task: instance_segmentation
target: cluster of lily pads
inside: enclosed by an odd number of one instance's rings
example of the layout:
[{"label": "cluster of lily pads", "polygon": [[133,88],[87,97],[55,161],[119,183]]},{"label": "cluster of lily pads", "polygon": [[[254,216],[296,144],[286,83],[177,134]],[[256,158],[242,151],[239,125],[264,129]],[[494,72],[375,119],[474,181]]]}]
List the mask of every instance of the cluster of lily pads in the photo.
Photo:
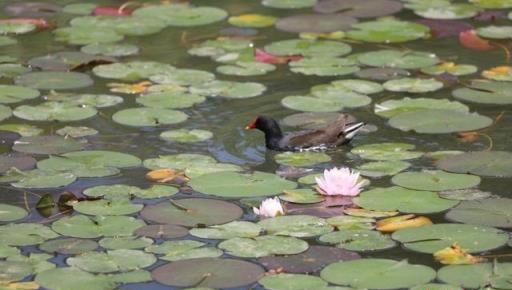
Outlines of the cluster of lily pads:
[{"label": "cluster of lily pads", "polygon": [[[42,2],[7,2],[3,8],[7,19],[0,19],[0,49],[23,48],[26,39],[49,30],[59,50],[22,60],[6,55],[0,56],[0,131],[0,179],[3,191],[20,196],[13,199],[0,194],[0,289],[111,290],[126,284],[157,283],[183,289],[218,289],[259,286],[269,290],[408,289],[512,289],[512,263],[506,258],[512,244],[512,199],[499,192],[489,192],[483,182],[512,179],[512,152],[474,148],[467,152],[441,147],[417,146],[425,138],[462,132],[475,139],[500,121],[474,111],[474,105],[511,105],[512,68],[505,65],[480,70],[475,64],[453,63],[451,58],[404,47],[446,34],[458,36],[462,46],[482,51],[506,47],[512,27],[499,22],[475,28],[460,19],[512,19],[505,9],[512,8],[511,0],[428,1],[418,0],[265,0],[249,4],[265,14],[235,14],[240,9],[226,4],[226,8],[152,1],[108,7],[95,3],[73,3],[63,6]],[[186,128],[183,123],[193,123],[197,110],[207,111],[249,98],[265,99],[269,93],[273,104],[298,112],[280,120],[288,128],[314,129],[330,123],[342,111],[362,111],[373,103],[373,112],[386,127],[420,134],[396,143],[382,138],[370,144],[368,136],[345,152],[286,152],[270,154],[270,163],[281,166],[276,174],[211,156],[214,128]],[[340,156],[363,176],[364,190],[356,197],[327,196],[315,187],[316,178],[339,161]],[[133,45],[131,39],[145,40],[168,33],[181,34],[182,43],[168,43],[169,54],[180,48],[192,63],[215,62],[215,74],[201,66],[157,62],[144,53],[145,45]],[[137,133],[171,148],[141,155],[97,140],[110,134],[103,125],[113,120],[115,130]],[[456,246],[480,258],[479,262],[432,267],[437,253]],[[250,210],[267,197],[278,197],[284,208],[283,216],[263,218]],[[130,185],[110,180],[169,169],[166,180]],[[429,266],[395,259],[387,250],[401,247],[433,262]],[[276,76],[285,83],[305,80],[308,91],[273,92]],[[189,41],[187,33],[197,26],[216,29],[214,34]],[[285,35],[271,41],[257,34],[274,28]],[[395,227],[394,221],[415,218],[420,224]],[[182,142],[189,151],[173,150]],[[408,10],[423,19],[411,20]],[[229,122],[231,116],[217,116]]]}]

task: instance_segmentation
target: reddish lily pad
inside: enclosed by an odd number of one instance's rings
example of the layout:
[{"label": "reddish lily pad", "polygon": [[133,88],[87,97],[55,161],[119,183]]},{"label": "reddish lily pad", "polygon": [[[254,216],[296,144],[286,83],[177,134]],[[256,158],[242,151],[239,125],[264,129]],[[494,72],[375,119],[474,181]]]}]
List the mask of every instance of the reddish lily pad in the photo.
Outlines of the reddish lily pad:
[{"label": "reddish lily pad", "polygon": [[35,164],[36,164],[37,160],[31,156],[19,153],[8,153],[0,155],[0,173],[4,173],[11,168],[14,167],[20,170],[28,170],[34,168]]}]

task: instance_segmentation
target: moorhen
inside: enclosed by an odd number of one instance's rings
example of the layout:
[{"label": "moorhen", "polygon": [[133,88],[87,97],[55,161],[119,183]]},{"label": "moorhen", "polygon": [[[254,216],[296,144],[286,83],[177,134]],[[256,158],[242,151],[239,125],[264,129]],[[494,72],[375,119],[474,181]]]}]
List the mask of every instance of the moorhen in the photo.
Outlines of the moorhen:
[{"label": "moorhen", "polygon": [[348,143],[358,132],[365,124],[364,122],[348,122],[348,116],[344,114],[340,114],[340,116],[332,123],[320,129],[295,132],[283,134],[277,121],[270,117],[264,116],[259,116],[246,126],[245,130],[257,129],[265,133],[265,144],[268,149],[279,151],[293,151],[320,150],[334,147]]}]

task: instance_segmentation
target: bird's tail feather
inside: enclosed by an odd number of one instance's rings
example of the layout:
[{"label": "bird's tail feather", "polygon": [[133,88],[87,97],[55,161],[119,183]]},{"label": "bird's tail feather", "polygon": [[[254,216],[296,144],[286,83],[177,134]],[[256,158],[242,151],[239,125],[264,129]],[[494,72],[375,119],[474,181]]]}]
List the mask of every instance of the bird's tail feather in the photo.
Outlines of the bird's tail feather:
[{"label": "bird's tail feather", "polygon": [[346,125],[342,132],[345,137],[346,140],[349,140],[353,138],[366,124],[363,122],[357,122],[359,123],[354,123],[348,124]]}]

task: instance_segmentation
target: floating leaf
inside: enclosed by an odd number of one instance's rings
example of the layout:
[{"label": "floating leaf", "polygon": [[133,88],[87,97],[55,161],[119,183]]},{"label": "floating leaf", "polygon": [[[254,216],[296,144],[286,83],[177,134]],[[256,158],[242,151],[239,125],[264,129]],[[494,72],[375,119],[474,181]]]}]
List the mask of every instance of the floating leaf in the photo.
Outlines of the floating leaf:
[{"label": "floating leaf", "polygon": [[32,72],[25,74],[21,75],[15,78],[15,83],[18,85],[24,86],[35,89],[48,90],[60,90],[75,89],[87,87],[93,85],[93,80],[86,74],[75,72]]},{"label": "floating leaf", "polygon": [[378,67],[385,67],[407,69],[417,69],[434,65],[438,63],[439,61],[436,55],[431,53],[417,51],[381,50],[363,53],[358,55],[357,60],[363,64]]},{"label": "floating leaf", "polygon": [[414,145],[405,143],[393,143],[381,143],[361,145],[356,147],[351,150],[351,153],[359,155],[362,159],[377,160],[405,160],[414,159],[420,157],[424,153],[416,151],[412,151],[415,147]]},{"label": "floating leaf", "polygon": [[164,23],[169,26],[187,27],[204,25],[220,21],[227,17],[227,12],[217,7],[178,5],[151,5],[146,7],[140,8],[134,11],[133,15],[145,18],[154,18]]},{"label": "floating leaf", "polygon": [[286,152],[284,153],[280,153],[275,156],[275,161],[280,164],[290,166],[309,166],[330,161],[331,157],[324,153],[314,152]]},{"label": "floating leaf", "polygon": [[305,251],[309,248],[308,243],[300,239],[292,237],[272,236],[259,236],[261,237],[249,238],[233,238],[222,242],[217,246],[221,249],[225,250],[227,254],[238,257],[255,258],[272,255],[288,255],[297,254]]},{"label": "floating leaf", "polygon": [[169,72],[173,72],[175,69],[172,65],[157,62],[145,61],[132,61],[134,62],[122,63],[117,63],[101,65],[94,67],[93,72],[96,75],[103,78],[116,79],[127,81],[136,81],[142,79],[147,78],[153,75],[161,74]]},{"label": "floating leaf", "polygon": [[37,154],[60,154],[74,151],[83,149],[85,145],[84,143],[70,138],[66,138],[59,136],[46,135],[48,136],[39,136],[23,137],[16,141],[12,149],[19,152]]},{"label": "floating leaf", "polygon": [[0,155],[0,173],[4,173],[13,167],[14,167],[20,170],[28,170],[34,168],[36,163],[36,159],[29,155],[22,154],[16,153],[8,153]]},{"label": "floating leaf", "polygon": [[461,19],[470,18],[476,15],[481,9],[471,4],[454,3],[454,4],[447,5],[440,7],[431,7],[427,9],[415,9],[414,13],[424,18],[435,19]]},{"label": "floating leaf", "polygon": [[200,258],[173,262],[159,267],[152,271],[152,276],[156,281],[165,285],[177,287],[201,287],[228,288],[239,287],[251,284],[255,282],[263,276],[264,270],[258,265],[245,261],[230,259],[208,258]]},{"label": "floating leaf", "polygon": [[331,232],[333,229],[324,219],[312,216],[302,215],[295,215],[291,216],[281,216],[265,219],[259,222],[259,224],[268,234],[277,235],[282,235],[296,237],[312,237],[317,236]]},{"label": "floating leaf", "polygon": [[102,252],[88,252],[76,257],[71,257],[66,260],[67,264],[73,267],[76,267],[85,271],[95,273],[106,273],[122,271],[138,270],[136,269],[147,267],[155,263],[157,259],[153,255],[139,250],[120,249],[118,250],[108,250],[106,253]]},{"label": "floating leaf", "polygon": [[387,0],[373,0],[362,2],[355,0],[323,0],[325,1],[320,1],[315,5],[314,10],[321,13],[333,13],[361,18],[370,18],[388,15],[398,12],[402,9],[402,5],[400,2]]},{"label": "floating leaf", "polygon": [[395,232],[392,236],[393,239],[402,243],[408,249],[418,252],[431,254],[450,246],[455,242],[470,253],[476,253],[491,250],[503,246],[508,241],[508,234],[500,230],[491,227],[470,225],[466,224],[435,224],[433,225],[426,225],[421,227],[404,229]]},{"label": "floating leaf", "polygon": [[211,226],[207,228],[194,228],[190,230],[190,234],[197,237],[207,239],[220,239],[243,238],[251,238],[259,236],[262,229],[259,225],[250,222],[244,221],[233,221],[226,224],[221,225],[217,225]]},{"label": "floating leaf", "polygon": [[210,225],[223,224],[234,220],[242,216],[242,209],[236,205],[225,201],[201,198],[188,198],[184,199],[165,201],[155,205],[148,205],[141,211],[141,216],[150,221],[166,224],[180,225],[192,227],[199,225]]},{"label": "floating leaf", "polygon": [[91,29],[88,27],[74,26],[69,27],[62,27],[55,30],[53,32],[57,41],[67,42],[68,44],[77,45],[86,45],[94,43],[110,43],[117,42],[123,40],[124,36],[118,33],[114,29],[106,28],[100,30],[96,29]]},{"label": "floating leaf", "polygon": [[376,231],[366,230],[343,230],[329,233],[322,236],[318,239],[322,242],[330,244],[335,244],[339,247],[348,250],[361,252],[381,250],[392,248],[396,246],[396,244],[388,235],[384,235]]},{"label": "floating leaf", "polygon": [[282,274],[266,276],[259,280],[258,283],[262,285],[265,289],[274,290],[279,290],[294,289],[298,290],[315,289],[320,289],[327,286],[327,282],[323,280],[319,277],[308,275],[296,274],[280,273]]},{"label": "floating leaf", "polygon": [[[348,285],[355,288],[394,289],[401,288],[408,288],[417,285],[429,282],[436,277],[436,272],[429,267],[422,265],[415,265],[409,264],[406,260],[402,261],[389,260],[385,259],[360,259],[351,261],[334,263],[328,266],[321,271],[320,276],[325,280],[331,283],[339,285]],[[374,277],[380,277],[377,279]]]},{"label": "floating leaf", "polygon": [[333,41],[323,40],[316,41],[314,40],[290,39],[288,40],[284,40],[271,43],[265,46],[264,50],[271,54],[280,56],[293,55],[314,56],[318,55],[334,57],[344,55],[350,53],[351,47],[345,43]]},{"label": "floating leaf", "polygon": [[180,123],[189,118],[184,112],[169,109],[153,108],[133,108],[129,109],[125,109],[117,112],[111,118],[117,123],[129,126],[141,127],[148,126],[159,126]]},{"label": "floating leaf", "polygon": [[66,126],[56,131],[57,134],[63,136],[69,136],[73,138],[77,138],[95,135],[99,133],[97,130],[88,127],[82,126],[83,127],[78,127]]},{"label": "floating leaf", "polygon": [[216,81],[209,82],[199,85],[195,85],[189,88],[191,93],[196,94],[215,97],[217,96],[221,97],[237,99],[244,98],[250,98],[258,96],[262,94],[266,90],[266,86],[262,84],[253,82],[242,82],[220,81],[216,80]]},{"label": "floating leaf", "polygon": [[13,113],[17,118],[33,121],[76,121],[90,118],[96,115],[97,111],[95,108],[87,106],[80,106],[69,103],[61,102],[46,102],[35,106],[26,105],[18,106]]},{"label": "floating leaf", "polygon": [[451,190],[469,188],[477,186],[480,182],[480,178],[477,176],[466,174],[459,174],[449,173],[438,170],[425,170],[420,172],[405,172],[397,175],[392,178],[392,183],[404,187],[419,190],[427,190],[434,191]]},{"label": "floating leaf", "polygon": [[512,176],[512,153],[504,151],[483,151],[479,152],[469,152],[445,157],[436,162],[437,167],[446,171],[458,173],[469,173],[481,176],[504,177],[508,177]]},{"label": "floating leaf", "polygon": [[510,276],[512,272],[512,263],[484,263],[472,265],[451,265],[441,268],[438,272],[438,280],[465,288],[475,288],[473,289],[489,287],[501,289],[508,289],[512,288],[512,284],[510,281]]},{"label": "floating leaf", "polygon": [[359,70],[359,68],[354,60],[349,59],[345,58],[337,58],[331,57],[318,56],[316,57],[310,57],[288,63],[292,72],[299,73],[307,75],[330,76],[341,76],[351,74]]},{"label": "floating leaf", "polygon": [[293,203],[306,204],[314,203],[318,203],[324,201],[325,199],[323,196],[310,189],[294,189],[292,190],[286,190],[284,191],[284,195],[281,195],[278,197],[282,200]]},{"label": "floating leaf", "polygon": [[395,210],[406,213],[434,213],[446,210],[458,204],[458,201],[442,199],[435,192],[411,190],[395,186],[391,187],[383,188],[377,188],[362,192],[358,197],[354,199],[354,203],[366,209],[390,211]]},{"label": "floating leaf", "polygon": [[512,228],[512,214],[509,209],[512,203],[512,199],[504,198],[496,198],[491,199],[468,201],[462,201],[459,205],[452,209],[446,214],[446,218],[453,221],[465,223],[504,228]]},{"label": "floating leaf", "polygon": [[132,204],[129,200],[117,199],[112,200],[103,200],[81,201],[77,203],[73,204],[73,209],[78,212],[89,215],[102,216],[129,215],[138,212],[143,208],[143,204]]},{"label": "floating leaf", "polygon": [[23,218],[27,216],[28,213],[25,209],[15,206],[7,204],[1,203],[0,204],[0,221],[2,222],[6,222],[18,220]]},{"label": "floating leaf", "polygon": [[183,237],[188,234],[188,230],[183,227],[175,225],[168,225],[166,224],[162,225],[154,224],[152,225],[148,225],[138,228],[135,232],[136,235],[141,236],[150,237],[156,239],[171,239]]},{"label": "floating leaf", "polygon": [[244,15],[233,16],[229,17],[228,22],[232,25],[240,27],[252,27],[256,28],[272,26],[277,19],[277,17],[268,15],[256,14],[242,14]]},{"label": "floating leaf", "polygon": [[422,93],[434,91],[441,89],[443,87],[443,83],[434,79],[407,78],[403,78],[401,79],[389,80],[382,85],[386,90],[396,92]]},{"label": "floating leaf", "polygon": [[428,38],[430,29],[426,26],[417,23],[405,21],[401,21],[390,18],[382,18],[375,21],[370,21],[361,23],[353,24],[351,28],[355,29],[347,32],[347,37],[356,40],[381,43],[395,43],[404,42],[421,38]]},{"label": "floating leaf", "polygon": [[49,253],[56,253],[66,255],[73,255],[80,254],[88,252],[93,251],[98,248],[98,243],[95,241],[87,239],[67,238],[62,239],[57,239],[46,241],[38,247],[43,251]]},{"label": "floating leaf", "polygon": [[398,173],[408,168],[412,165],[407,162],[398,160],[394,161],[377,161],[365,163],[355,168],[364,176],[373,177],[379,177],[396,175]]},{"label": "floating leaf", "polygon": [[[88,290],[92,289],[99,290],[112,290],[118,285],[106,276],[100,275],[96,275],[86,272],[74,267],[60,267],[51,270],[45,271],[37,275],[35,279],[35,282],[45,288],[55,290],[65,290],[69,289],[82,290]],[[76,282],[80,280],[80,284]]]},{"label": "floating leaf", "polygon": [[510,91],[512,88],[512,84],[505,82],[486,81],[480,80],[473,80],[468,87],[456,89],[452,93],[455,98],[460,99],[464,101],[487,104],[512,104],[512,95]]},{"label": "floating leaf", "polygon": [[375,113],[380,116],[390,118],[402,113],[423,110],[434,109],[451,110],[465,113],[469,113],[469,107],[459,102],[455,101],[450,101],[446,99],[417,98],[409,98],[408,97],[398,100],[388,100],[381,103],[375,105]]},{"label": "floating leaf", "polygon": [[458,264],[474,264],[485,261],[485,259],[480,257],[476,257],[471,255],[465,250],[460,247],[456,242],[454,244],[446,248],[436,252],[433,255],[436,260],[443,264],[451,264],[449,265]]},{"label": "floating leaf", "polygon": [[61,173],[59,172],[36,169],[29,171],[22,172],[17,170],[10,169],[3,177],[3,181],[12,182],[11,185],[18,188],[31,188],[35,189],[54,188],[63,187],[68,185],[74,182],[77,177],[71,173],[65,172]]},{"label": "floating leaf", "polygon": [[296,15],[280,18],[276,23],[276,28],[282,31],[296,33],[301,33],[305,32],[314,33],[325,33],[348,30],[351,26],[357,22],[355,18],[338,14],[328,14],[324,15],[320,14],[302,14],[300,15]]},{"label": "floating leaf", "polygon": [[276,69],[275,65],[254,61],[238,61],[232,64],[224,65],[217,67],[217,72],[227,75],[246,76],[252,76],[263,75]]},{"label": "floating leaf", "polygon": [[38,90],[33,89],[19,86],[5,85],[0,85],[0,91],[1,89],[0,98],[0,103],[7,104],[16,103],[21,102],[25,100],[37,98],[40,94]]},{"label": "floating leaf", "polygon": [[60,236],[49,228],[43,225],[34,223],[22,223],[18,224],[12,223],[0,226],[0,240],[3,245],[20,246],[36,245],[42,243],[47,240],[55,238]]},{"label": "floating leaf", "polygon": [[167,241],[161,244],[147,247],[145,251],[158,254],[164,254],[159,258],[162,260],[171,261],[175,261],[191,259],[202,258],[215,258],[220,256],[223,254],[222,250],[212,247],[202,247],[206,244],[204,243],[192,240],[182,240],[178,241]]},{"label": "floating leaf", "polygon": [[160,134],[160,138],[164,140],[177,142],[184,143],[189,143],[205,141],[212,138],[214,134],[209,131],[198,129],[186,130],[188,129],[177,129],[173,130],[165,131]]},{"label": "floating leaf", "polygon": [[123,216],[98,216],[89,218],[89,217],[82,215],[77,215],[75,216],[62,218],[56,221],[52,225],[52,229],[60,234],[72,237],[83,238],[95,238],[103,236],[111,237],[114,236],[131,236],[135,230],[145,225],[145,224],[142,220],[131,217]]},{"label": "floating leaf", "polygon": [[89,54],[101,55],[115,57],[121,57],[135,55],[139,53],[139,49],[136,45],[130,44],[103,43],[91,43],[81,48],[82,52]]},{"label": "floating leaf", "polygon": [[262,3],[265,6],[274,8],[285,9],[295,9],[311,7],[315,5],[315,3],[319,0],[263,0]]},{"label": "floating leaf", "polygon": [[408,228],[418,227],[426,225],[432,224],[432,222],[429,218],[422,216],[417,217],[412,214],[408,214],[410,215],[405,215],[387,218],[377,221],[376,226],[377,224],[377,230],[383,232],[393,232],[401,229]]}]

